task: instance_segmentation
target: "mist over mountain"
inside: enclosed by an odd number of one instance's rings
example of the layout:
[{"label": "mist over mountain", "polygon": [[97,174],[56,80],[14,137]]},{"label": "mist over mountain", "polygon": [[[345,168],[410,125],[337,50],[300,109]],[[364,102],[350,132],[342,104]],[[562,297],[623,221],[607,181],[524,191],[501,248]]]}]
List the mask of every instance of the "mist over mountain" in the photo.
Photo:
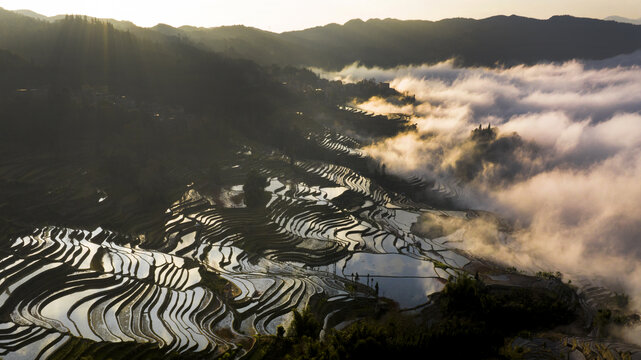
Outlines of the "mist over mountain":
[{"label": "mist over mountain", "polygon": [[21,15],[33,18],[40,20],[49,21],[53,21],[58,20],[63,16],[57,16],[49,17],[35,12],[30,10],[24,9],[22,10],[16,10],[12,12],[14,12]]},{"label": "mist over mountain", "polygon": [[623,23],[627,23],[637,25],[641,25],[641,18],[637,19],[632,19],[619,16],[610,16],[604,19],[605,20],[609,20],[618,22]]}]

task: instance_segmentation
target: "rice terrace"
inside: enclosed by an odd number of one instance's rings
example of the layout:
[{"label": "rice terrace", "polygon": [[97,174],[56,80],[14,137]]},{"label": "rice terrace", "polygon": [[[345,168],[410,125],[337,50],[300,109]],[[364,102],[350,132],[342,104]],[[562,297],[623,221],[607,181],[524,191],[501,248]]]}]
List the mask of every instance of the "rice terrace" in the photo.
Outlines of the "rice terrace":
[{"label": "rice terrace", "polygon": [[277,1],[278,17],[252,0],[252,6],[270,16],[256,17],[236,5],[174,4],[175,11],[143,0],[123,7],[62,1],[55,6],[35,1],[0,1],[0,29],[0,359],[375,359],[379,358],[490,359],[641,359],[641,187],[641,27],[639,10],[614,0],[610,5],[626,17],[608,17],[602,0],[590,0],[584,8],[569,0],[543,6],[550,16],[521,5],[486,1],[493,13],[517,12],[526,16],[487,16],[473,4],[460,13],[444,5],[432,15],[421,1],[403,0],[398,6],[317,4],[298,14],[288,1]]}]

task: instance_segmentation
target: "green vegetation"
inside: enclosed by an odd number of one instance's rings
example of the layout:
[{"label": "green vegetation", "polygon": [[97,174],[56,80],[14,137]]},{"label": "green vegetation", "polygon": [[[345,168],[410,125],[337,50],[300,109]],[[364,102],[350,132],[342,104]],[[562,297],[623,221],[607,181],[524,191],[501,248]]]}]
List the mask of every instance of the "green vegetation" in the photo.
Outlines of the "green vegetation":
[{"label": "green vegetation", "polygon": [[629,305],[629,295],[628,295],[624,293],[615,293],[614,300],[616,304],[619,308],[624,309]]},{"label": "green vegetation", "polygon": [[321,329],[321,325],[312,312],[309,308],[305,308],[301,313],[294,309],[293,313],[294,317],[291,325],[287,332],[288,336],[293,338],[300,339],[307,337],[313,339],[317,339],[319,335]]},{"label": "green vegetation", "polygon": [[609,309],[598,309],[593,321],[593,326],[597,329],[597,333],[602,337],[608,337],[614,327],[624,327],[639,324],[641,321],[641,317],[637,314],[630,314],[618,309]]},{"label": "green vegetation", "polygon": [[[426,353],[435,358],[493,358],[499,356],[507,338],[514,336],[525,330],[535,331],[548,329],[573,321],[576,304],[570,295],[570,290],[558,292],[543,289],[491,287],[465,276],[450,280],[443,291],[433,297],[434,304],[417,317],[405,315],[392,310],[382,317],[360,321],[342,331],[330,330],[323,340],[317,340],[312,336],[277,338],[263,336],[249,359],[362,359],[385,358],[411,358],[424,357]],[[310,315],[299,315],[291,326],[307,328]]]},{"label": "green vegetation", "polygon": [[252,169],[247,175],[243,188],[245,196],[245,203],[248,207],[253,208],[257,208],[264,207],[269,200],[270,196],[271,195],[264,190],[267,185],[268,185],[267,178],[256,171]]},{"label": "green vegetation", "polygon": [[555,279],[562,280],[563,276],[564,275],[560,272],[548,272],[540,271],[536,273],[536,276],[541,278],[548,279]]},{"label": "green vegetation", "polygon": [[217,274],[206,270],[201,267],[199,269],[199,273],[201,277],[201,281],[202,285],[206,286],[218,295],[222,295],[226,299],[234,298],[235,294],[234,293],[236,290],[233,284]]},{"label": "green vegetation", "polygon": [[432,262],[436,268],[440,268],[441,269],[446,270],[450,268],[451,267],[446,264],[445,264],[442,262],[434,260]]},{"label": "green vegetation", "polygon": [[334,205],[340,208],[348,210],[353,209],[360,206],[364,204],[365,198],[363,195],[351,190],[347,190],[340,195],[335,198],[331,200]]}]

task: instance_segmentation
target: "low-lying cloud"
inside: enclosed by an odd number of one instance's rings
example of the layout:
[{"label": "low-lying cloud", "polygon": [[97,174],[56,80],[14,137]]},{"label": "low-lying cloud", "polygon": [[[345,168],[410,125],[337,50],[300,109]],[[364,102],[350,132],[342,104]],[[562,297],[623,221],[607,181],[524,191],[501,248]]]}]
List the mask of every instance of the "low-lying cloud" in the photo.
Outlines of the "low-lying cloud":
[{"label": "low-lying cloud", "polygon": [[591,62],[572,61],[561,64],[545,64],[507,68],[460,68],[450,61],[433,65],[411,66],[390,69],[366,68],[355,65],[325,76],[351,81],[370,78],[389,82],[396,90],[416,95],[416,105],[399,107],[376,97],[357,106],[375,112],[395,112],[409,114],[418,129],[373,144],[364,149],[373,157],[386,164],[388,170],[400,174],[417,175],[457,187],[461,204],[470,208],[493,211],[512,221],[516,230],[505,240],[496,227],[469,232],[463,245],[466,250],[526,269],[560,271],[573,276],[603,279],[611,286],[620,286],[637,299],[641,299],[641,66],[641,52],[609,61]]}]

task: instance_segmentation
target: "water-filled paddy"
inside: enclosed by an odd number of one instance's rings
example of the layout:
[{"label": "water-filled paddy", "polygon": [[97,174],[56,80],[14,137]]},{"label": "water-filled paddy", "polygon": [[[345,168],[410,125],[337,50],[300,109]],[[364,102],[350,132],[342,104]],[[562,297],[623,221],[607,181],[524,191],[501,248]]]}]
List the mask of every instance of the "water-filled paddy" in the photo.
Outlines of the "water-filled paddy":
[{"label": "water-filled paddy", "polygon": [[355,279],[355,274],[359,275],[358,282],[372,286],[379,283],[379,295],[390,298],[396,301],[403,307],[413,307],[427,302],[427,295],[441,290],[443,286],[443,280],[435,270],[432,262],[413,258],[409,256],[398,254],[385,254],[355,253],[351,258],[342,260],[337,265],[343,275],[348,278]]},{"label": "water-filled paddy", "polygon": [[[0,271],[0,294],[13,323],[61,334],[57,337],[28,335],[25,342],[40,348],[54,349],[74,337],[107,342],[132,341],[153,344],[164,351],[196,352],[209,347],[221,352],[251,340],[251,334],[274,334],[278,325],[288,325],[293,309],[301,309],[322,297],[326,313],[318,314],[329,324],[349,324],[353,312],[371,305],[377,283],[379,295],[396,301],[405,309],[426,303],[428,295],[442,289],[444,280],[469,261],[442,243],[412,234],[412,227],[424,210],[413,206],[401,195],[387,191],[371,179],[348,167],[319,161],[300,161],[260,167],[262,163],[247,155],[228,171],[238,171],[254,166],[266,175],[269,201],[259,209],[245,206],[243,181],[236,174],[214,193],[199,192],[193,185],[187,187],[184,194],[165,210],[161,238],[129,236],[100,228],[80,230],[52,226],[34,229],[33,233],[0,245],[5,266]],[[352,141],[343,137],[340,147],[325,139],[322,146],[355,156],[344,147]],[[33,302],[20,301],[23,297],[34,298]]]}]

